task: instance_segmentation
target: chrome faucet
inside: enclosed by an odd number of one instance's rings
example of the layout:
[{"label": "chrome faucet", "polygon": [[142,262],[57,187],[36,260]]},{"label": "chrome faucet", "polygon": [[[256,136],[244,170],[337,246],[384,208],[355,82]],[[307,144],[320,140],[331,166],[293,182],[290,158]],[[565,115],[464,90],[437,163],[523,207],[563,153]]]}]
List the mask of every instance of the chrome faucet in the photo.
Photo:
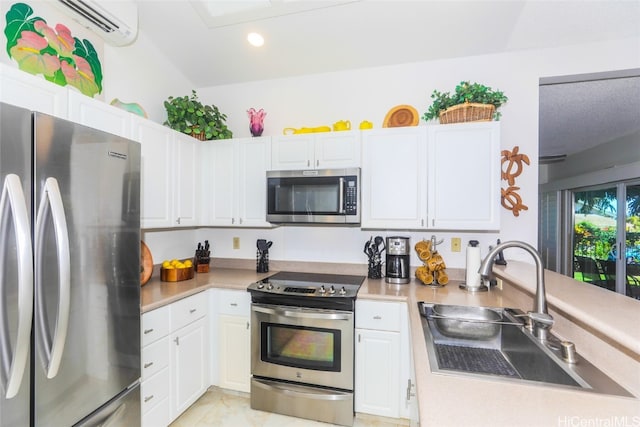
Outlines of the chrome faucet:
[{"label": "chrome faucet", "polygon": [[540,341],[546,341],[548,337],[548,332],[551,328],[554,322],[552,316],[548,314],[546,299],[543,264],[540,255],[534,247],[524,242],[518,241],[509,241],[499,244],[490,251],[482,262],[478,272],[485,280],[490,278],[494,260],[498,253],[507,248],[514,247],[520,248],[528,252],[534,259],[536,266],[536,282],[537,280],[536,292],[533,310],[527,313],[529,321],[528,327]]}]

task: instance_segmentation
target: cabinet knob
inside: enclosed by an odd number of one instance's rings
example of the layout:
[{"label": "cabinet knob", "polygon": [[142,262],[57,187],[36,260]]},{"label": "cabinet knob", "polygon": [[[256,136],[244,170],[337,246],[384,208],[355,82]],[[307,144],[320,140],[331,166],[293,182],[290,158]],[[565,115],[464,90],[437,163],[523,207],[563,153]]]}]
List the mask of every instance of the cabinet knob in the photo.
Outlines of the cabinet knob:
[{"label": "cabinet knob", "polygon": [[377,320],[381,320],[382,318],[382,316],[376,315],[372,317],[374,318],[372,319]]},{"label": "cabinet knob", "polygon": [[238,305],[237,303],[230,303],[230,306],[235,307],[239,306]]},{"label": "cabinet knob", "polygon": [[180,224],[180,218],[179,216],[176,220],[176,223],[179,224]]},{"label": "cabinet knob", "polygon": [[145,363],[144,366],[145,369],[150,367],[155,363],[153,362],[148,362],[150,363]]},{"label": "cabinet knob", "polygon": [[235,224],[235,218],[233,218],[232,217],[231,222],[232,225]]},{"label": "cabinet knob", "polygon": [[177,344],[175,345],[180,345],[179,342],[179,337],[176,337],[174,340],[174,342]]},{"label": "cabinet knob", "polygon": [[250,328],[250,322],[247,321],[246,328],[248,331]]},{"label": "cabinet knob", "polygon": [[145,403],[149,401],[154,398],[154,395],[149,395],[151,396],[146,396],[144,399],[144,401]]},{"label": "cabinet knob", "polygon": [[189,313],[192,314],[198,310],[194,309],[191,309],[190,308]]},{"label": "cabinet knob", "polygon": [[145,329],[143,333],[146,334],[153,332],[155,330],[152,328],[148,329]]}]

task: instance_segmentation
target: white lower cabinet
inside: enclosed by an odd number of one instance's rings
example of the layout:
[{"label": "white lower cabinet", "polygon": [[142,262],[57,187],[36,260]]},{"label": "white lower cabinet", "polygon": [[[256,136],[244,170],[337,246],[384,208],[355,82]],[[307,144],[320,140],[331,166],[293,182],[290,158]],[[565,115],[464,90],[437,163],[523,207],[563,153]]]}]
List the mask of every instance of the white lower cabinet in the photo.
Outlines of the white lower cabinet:
[{"label": "white lower cabinet", "polygon": [[171,334],[171,344],[172,348],[171,355],[172,364],[171,387],[171,409],[172,419],[176,418],[197,400],[206,390],[208,386],[208,349],[206,319],[201,318]]},{"label": "white lower cabinet", "polygon": [[142,347],[141,361],[142,365],[141,402],[143,427],[158,427],[167,426],[191,405],[205,392],[209,385],[208,307],[206,292],[202,292],[171,304],[143,314],[141,323]]},{"label": "white lower cabinet", "polygon": [[220,377],[219,386],[223,388],[246,392],[250,392],[250,325],[249,318],[244,316],[231,316],[222,314],[218,316],[219,328],[219,373]]},{"label": "white lower cabinet", "polygon": [[251,367],[250,306],[250,294],[245,291],[214,289],[211,293],[212,318],[211,317],[212,383],[222,388],[249,393],[250,389]]},{"label": "white lower cabinet", "polygon": [[412,418],[411,405],[417,405],[415,398],[414,374],[411,362],[407,308],[404,303],[357,300],[356,304],[355,357],[355,411],[357,412],[393,418]]}]

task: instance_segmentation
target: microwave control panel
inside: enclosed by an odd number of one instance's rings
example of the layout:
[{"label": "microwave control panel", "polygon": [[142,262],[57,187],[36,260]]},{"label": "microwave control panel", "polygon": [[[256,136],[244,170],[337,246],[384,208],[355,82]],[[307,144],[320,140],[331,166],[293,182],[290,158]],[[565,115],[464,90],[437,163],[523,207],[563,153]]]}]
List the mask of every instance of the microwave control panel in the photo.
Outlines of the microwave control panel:
[{"label": "microwave control panel", "polygon": [[346,215],[356,215],[358,210],[357,177],[355,176],[346,177],[345,184],[345,195],[344,201],[345,205],[344,207]]}]

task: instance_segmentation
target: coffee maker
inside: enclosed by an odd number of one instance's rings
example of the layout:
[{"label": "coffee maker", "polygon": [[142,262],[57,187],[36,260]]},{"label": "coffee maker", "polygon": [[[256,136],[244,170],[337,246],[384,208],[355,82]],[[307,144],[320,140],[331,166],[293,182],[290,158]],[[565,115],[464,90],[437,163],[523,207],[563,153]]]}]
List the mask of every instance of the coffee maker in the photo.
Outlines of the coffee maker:
[{"label": "coffee maker", "polygon": [[410,283],[409,274],[410,276],[410,248],[409,237],[392,236],[386,238],[386,276],[385,280],[387,283],[402,284]]}]

